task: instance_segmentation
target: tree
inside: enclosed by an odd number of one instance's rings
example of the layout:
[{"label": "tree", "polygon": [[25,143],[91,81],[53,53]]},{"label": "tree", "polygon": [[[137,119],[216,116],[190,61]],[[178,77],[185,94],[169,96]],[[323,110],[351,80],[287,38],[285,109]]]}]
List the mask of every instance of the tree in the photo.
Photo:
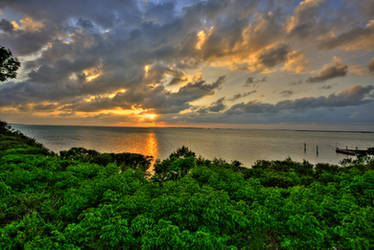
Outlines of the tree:
[{"label": "tree", "polygon": [[4,81],[7,79],[15,79],[17,75],[16,71],[20,68],[20,63],[17,58],[13,56],[10,50],[4,47],[0,47],[0,81]]}]

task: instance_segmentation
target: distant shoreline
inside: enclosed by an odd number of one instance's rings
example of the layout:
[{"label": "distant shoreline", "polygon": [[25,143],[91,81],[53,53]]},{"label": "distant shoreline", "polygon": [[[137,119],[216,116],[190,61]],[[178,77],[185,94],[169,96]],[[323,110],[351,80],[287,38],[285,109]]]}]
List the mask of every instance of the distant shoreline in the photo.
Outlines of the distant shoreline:
[{"label": "distant shoreline", "polygon": [[120,128],[143,129],[169,129],[167,128],[174,129],[195,129],[218,130],[240,130],[263,131],[276,131],[309,132],[325,132],[348,133],[365,133],[369,134],[374,133],[374,131],[370,131],[364,130],[363,131],[357,130],[334,130],[302,129],[278,129],[262,128],[264,129],[256,128],[226,128],[214,127],[210,128],[204,127],[188,127],[190,126],[182,127],[156,127],[158,126],[153,127],[131,126],[113,126],[91,125],[66,125],[44,124],[29,124],[13,123],[9,123],[9,125],[24,126],[37,126],[42,127],[40,126],[51,127],[82,127],[87,128],[91,127],[96,128]]}]

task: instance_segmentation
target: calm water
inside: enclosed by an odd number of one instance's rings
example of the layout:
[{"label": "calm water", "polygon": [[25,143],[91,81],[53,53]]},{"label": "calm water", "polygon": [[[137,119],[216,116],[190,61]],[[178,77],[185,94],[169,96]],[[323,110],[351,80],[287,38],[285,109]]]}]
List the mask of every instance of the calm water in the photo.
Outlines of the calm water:
[{"label": "calm water", "polygon": [[[283,160],[288,157],[294,160],[301,161],[305,159],[313,163],[320,162],[337,163],[346,156],[334,153],[336,146],[365,148],[374,146],[374,133],[334,132],[301,131],[264,130],[224,129],[169,128],[139,128],[117,127],[97,127],[61,126],[16,125],[11,125],[26,135],[34,138],[50,149],[56,152],[74,147],[83,147],[101,152],[130,152],[153,156],[159,159],[163,159],[182,145],[188,146],[193,151],[208,159],[222,158],[228,161],[238,160],[246,166],[250,166],[257,160]],[[317,157],[315,150],[317,144],[319,148],[319,154]],[[304,141],[307,145],[307,151],[304,155]]]}]

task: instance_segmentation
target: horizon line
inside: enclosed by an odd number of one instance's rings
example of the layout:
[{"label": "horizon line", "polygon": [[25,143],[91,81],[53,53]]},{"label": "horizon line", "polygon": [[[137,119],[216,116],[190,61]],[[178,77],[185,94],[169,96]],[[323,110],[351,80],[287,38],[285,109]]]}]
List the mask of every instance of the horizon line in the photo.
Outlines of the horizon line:
[{"label": "horizon line", "polygon": [[360,133],[374,133],[374,130],[347,130],[341,129],[343,130],[335,129],[314,129],[288,128],[261,128],[239,127],[220,127],[188,126],[177,126],[173,125],[169,126],[141,126],[119,125],[96,125],[88,124],[90,125],[74,124],[38,124],[16,123],[8,123],[8,125],[15,125],[38,126],[42,126],[65,127],[91,127],[124,128],[142,128],[146,129],[159,128],[164,128],[197,129],[227,129],[250,130],[261,130],[268,131],[272,130],[281,131],[289,131],[312,132],[337,132]]}]

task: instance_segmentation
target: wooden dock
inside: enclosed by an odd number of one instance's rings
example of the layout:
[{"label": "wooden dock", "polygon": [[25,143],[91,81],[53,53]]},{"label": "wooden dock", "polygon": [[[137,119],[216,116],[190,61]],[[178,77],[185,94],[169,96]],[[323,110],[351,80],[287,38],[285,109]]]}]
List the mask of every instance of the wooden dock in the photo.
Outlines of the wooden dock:
[{"label": "wooden dock", "polygon": [[349,149],[348,147],[344,148],[339,148],[337,147],[336,149],[336,153],[338,153],[342,154],[355,156],[356,155],[374,155],[374,148],[372,147],[371,147],[367,149],[357,149],[357,146],[356,149]]}]

